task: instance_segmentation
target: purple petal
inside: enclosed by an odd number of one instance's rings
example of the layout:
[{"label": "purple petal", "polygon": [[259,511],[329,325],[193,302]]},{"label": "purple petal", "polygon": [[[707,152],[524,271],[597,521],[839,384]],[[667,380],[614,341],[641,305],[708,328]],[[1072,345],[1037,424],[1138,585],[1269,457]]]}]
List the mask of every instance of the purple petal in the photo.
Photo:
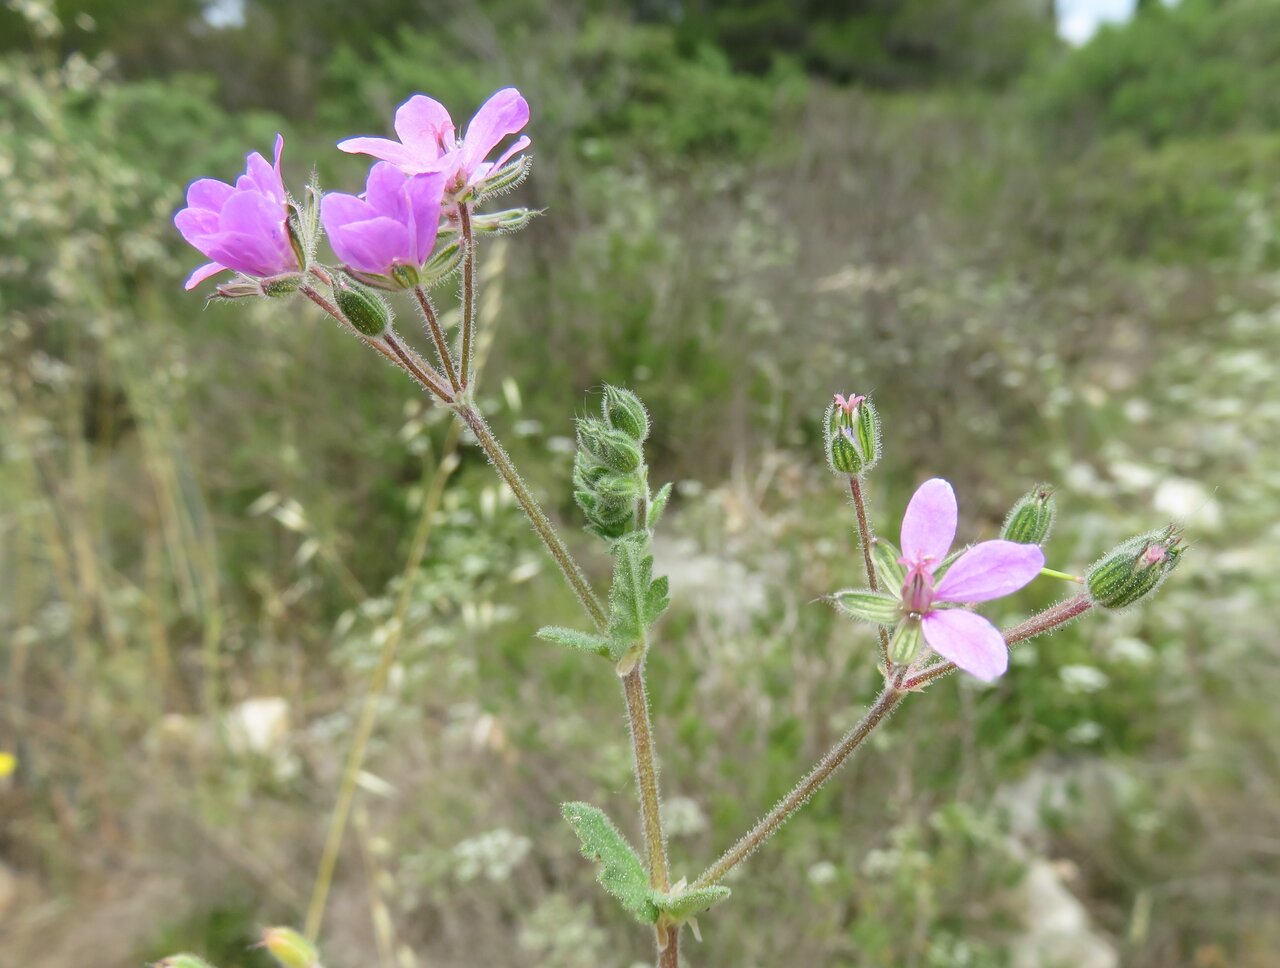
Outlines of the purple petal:
[{"label": "purple petal", "polygon": [[219,217],[218,212],[207,209],[197,208],[187,208],[179,211],[174,218],[174,224],[187,242],[196,248],[201,249],[202,241],[209,236],[216,234],[219,230]]},{"label": "purple petal", "polygon": [[931,557],[935,564],[940,563],[946,556],[954,539],[957,522],[957,504],[951,485],[943,479],[935,478],[923,483],[914,494],[904,515],[901,532],[901,548],[904,558],[912,562]]},{"label": "purple petal", "polygon": [[495,93],[481,107],[468,125],[464,140],[464,154],[463,165],[469,173],[473,172],[502,139],[523,129],[529,120],[529,108],[527,102],[515,88],[506,88]]},{"label": "purple petal", "polygon": [[434,246],[439,228],[441,207],[446,175],[442,172],[414,175],[403,188],[410,211],[415,263],[420,266],[427,260]]},{"label": "purple petal", "polygon": [[273,168],[278,179],[282,182],[282,171],[281,162],[284,145],[284,140],[282,134],[277,133],[274,148],[274,163]]},{"label": "purple petal", "polygon": [[341,193],[332,193],[323,195],[321,203],[321,220],[326,233],[330,234],[334,231],[349,223],[369,220],[376,217],[378,213],[365,200],[353,195]]},{"label": "purple petal", "polygon": [[246,174],[237,180],[236,187],[240,191],[254,190],[282,207],[286,204],[285,194],[279,174],[259,152],[252,152],[246,158]]},{"label": "purple petal", "polygon": [[346,224],[330,232],[330,242],[334,251],[345,264],[356,270],[376,274],[387,274],[395,262],[409,262],[413,257],[408,230],[405,226],[389,218],[378,217],[367,221]]},{"label": "purple petal", "polygon": [[979,544],[968,550],[950,566],[936,587],[934,600],[967,603],[983,602],[1009,594],[1025,586],[1036,577],[1044,566],[1044,555],[1039,546],[1002,540],[991,540]]},{"label": "purple petal", "polygon": [[495,171],[502,168],[508,161],[518,153],[529,147],[531,143],[531,139],[527,136],[520,136],[492,165],[489,171]]},{"label": "purple petal", "polygon": [[202,178],[191,183],[187,191],[187,204],[189,208],[210,210],[215,212],[219,211],[235,190],[232,186],[218,180],[209,178]]},{"label": "purple petal", "polygon": [[399,139],[418,156],[431,160],[439,157],[445,148],[452,148],[455,138],[455,129],[448,111],[441,103],[420,93],[409,98],[396,110],[394,126]]},{"label": "purple petal", "polygon": [[365,137],[357,137],[338,142],[337,147],[341,150],[348,153],[369,155],[380,160],[390,162],[405,169],[414,169],[417,159],[415,153],[398,142],[383,138]]},{"label": "purple petal", "polygon": [[188,278],[184,287],[187,290],[191,290],[212,276],[218,273],[226,270],[226,267],[216,262],[210,262],[195,269]]},{"label": "purple petal", "polygon": [[957,609],[930,610],[922,619],[922,631],[927,642],[938,654],[949,660],[962,670],[984,681],[992,681],[1006,671],[1008,664],[1008,648],[1002,635],[989,621],[973,612]]},{"label": "purple petal", "polygon": [[366,184],[365,200],[376,215],[388,217],[402,224],[407,224],[410,216],[406,191],[406,184],[410,177],[394,164],[381,162],[371,167]]}]

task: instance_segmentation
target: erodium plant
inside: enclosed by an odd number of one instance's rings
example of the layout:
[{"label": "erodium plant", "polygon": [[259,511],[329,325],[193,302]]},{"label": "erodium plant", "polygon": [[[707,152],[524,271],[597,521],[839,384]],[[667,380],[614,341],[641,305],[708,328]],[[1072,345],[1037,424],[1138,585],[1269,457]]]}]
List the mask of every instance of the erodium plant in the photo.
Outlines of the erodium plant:
[{"label": "erodium plant", "polygon": [[[487,236],[519,230],[536,214],[525,208],[485,211],[486,203],[516,187],[529,173],[528,104],[511,87],[493,94],[459,135],[447,110],[434,99],[415,94],[398,109],[393,123],[399,140],[359,137],[339,142],[339,149],[375,157],[362,195],[322,194],[313,182],[299,198],[287,193],[279,166],[284,142],[277,137],[273,164],[255,151],[234,186],[206,178],[193,183],[174,223],[185,238],[211,261],[192,272],[189,289],[226,270],[237,274],[214,291],[213,299],[306,297],[366,346],[392,362],[467,429],[513,494],[583,608],[581,626],[540,628],[539,638],[613,665],[618,677],[630,727],[643,842],[638,852],[600,809],[580,801],[563,804],[563,814],[604,889],[654,935],[659,968],[679,966],[682,927],[730,896],[722,881],[806,803],[899,703],[957,669],[987,681],[1006,673],[1009,648],[1096,609],[1124,608],[1151,594],[1179,562],[1181,532],[1173,526],[1123,541],[1080,578],[1045,568],[1044,546],[1056,513],[1053,489],[1041,483],[1014,504],[998,538],[954,551],[958,505],[951,484],[938,477],[923,482],[904,511],[896,545],[872,533],[863,490],[882,453],[881,417],[863,394],[835,395],[823,422],[826,463],[850,490],[866,586],[833,592],[829,604],[875,629],[884,687],[860,721],[772,809],[692,882],[671,880],[659,802],[659,778],[646,693],[645,660],[669,600],[668,579],[654,575],[651,542],[672,488],[651,489],[644,447],[652,426],[642,401],[625,388],[605,386],[599,414],[578,419],[573,498],[614,564],[609,593],[599,596],[478,409],[473,392],[478,243]],[[1015,591],[1041,576],[1082,585],[1079,593],[1006,630],[999,630],[972,607]],[[316,941],[325,896],[321,891],[309,915],[305,936],[286,928],[270,928],[261,943],[285,968],[318,968]],[[435,363],[426,360],[398,335],[386,293],[407,295],[434,347]],[[461,322],[455,339],[442,326],[432,300],[433,289],[460,276]],[[326,856],[330,871],[349,801],[340,796]],[[172,968],[199,968],[205,964],[189,954],[161,961]],[[321,261],[318,243],[327,233],[337,261]]]}]

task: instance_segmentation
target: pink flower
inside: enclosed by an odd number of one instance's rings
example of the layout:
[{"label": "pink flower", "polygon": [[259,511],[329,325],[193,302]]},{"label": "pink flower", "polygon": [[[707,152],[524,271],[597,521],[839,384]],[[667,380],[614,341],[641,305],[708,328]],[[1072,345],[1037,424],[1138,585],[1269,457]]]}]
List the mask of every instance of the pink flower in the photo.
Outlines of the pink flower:
[{"label": "pink flower", "polygon": [[412,96],[396,110],[394,125],[399,141],[373,137],[350,138],[337,144],[340,150],[351,153],[366,154],[395,165],[407,174],[444,172],[446,192],[459,198],[471,190],[481,191],[486,180],[531,143],[527,136],[518,137],[493,163],[485,160],[505,138],[521,131],[529,121],[529,106],[516,88],[505,88],[492,95],[469,122],[464,136],[460,141],[447,109],[437,101],[422,94]]},{"label": "pink flower", "polygon": [[851,417],[856,413],[858,406],[866,400],[866,395],[850,394],[847,398],[841,394],[837,393],[834,396],[835,406],[839,408],[846,416]]},{"label": "pink flower", "polygon": [[431,254],[439,229],[444,177],[442,172],[408,175],[391,163],[383,162],[374,165],[369,174],[364,197],[335,193],[324,195],[321,204],[321,219],[335,253],[351,269],[379,276],[390,276],[397,265],[418,270]]},{"label": "pink flower", "polygon": [[288,230],[288,201],[280,171],[283,137],[277,134],[273,166],[258,152],[247,155],[245,174],[239,177],[234,186],[210,178],[198,179],[187,190],[187,207],[175,214],[174,223],[187,242],[213,261],[197,268],[186,281],[185,288],[190,290],[214,274],[229,269],[256,277],[270,277],[299,271],[300,267]]},{"label": "pink flower", "polygon": [[1045,564],[1040,546],[997,540],[982,542],[966,550],[936,582],[933,573],[949,553],[957,527],[957,503],[949,482],[935,478],[923,483],[912,497],[904,516],[901,533],[902,564],[906,569],[901,595],[907,622],[919,621],[925,641],[938,653],[961,669],[988,682],[1007,671],[1008,648],[999,630],[984,618],[971,611],[943,606],[978,603],[1011,594],[1033,581]]}]

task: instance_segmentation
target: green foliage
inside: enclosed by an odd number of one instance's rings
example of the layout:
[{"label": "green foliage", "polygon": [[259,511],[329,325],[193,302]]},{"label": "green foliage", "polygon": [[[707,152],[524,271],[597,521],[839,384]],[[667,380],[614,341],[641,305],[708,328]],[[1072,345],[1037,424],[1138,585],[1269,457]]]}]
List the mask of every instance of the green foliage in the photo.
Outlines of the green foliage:
[{"label": "green foliage", "polygon": [[672,483],[666,483],[650,500],[647,512],[645,526],[651,532],[655,530],[663,515],[672,491]]},{"label": "green foliage", "polygon": [[731,893],[729,888],[718,885],[702,888],[696,888],[668,893],[656,891],[651,892],[652,901],[657,909],[677,923],[686,922],[728,898]]},{"label": "green foliage", "polygon": [[559,626],[546,626],[539,629],[536,634],[539,638],[562,645],[568,648],[598,655],[608,658],[613,654],[613,644],[610,639],[597,634],[581,632],[573,629]]},{"label": "green foliage", "polygon": [[614,644],[615,651],[620,647],[629,648],[645,641],[648,628],[660,618],[670,604],[668,577],[663,576],[656,579],[652,578],[653,556],[649,551],[647,533],[635,532],[615,542],[610,549],[615,559],[614,573],[609,596],[610,611],[609,632]]},{"label": "green foliage", "polygon": [[892,542],[878,536],[872,542],[872,559],[879,581],[890,594],[903,586],[905,579],[905,570],[900,561],[901,553]]},{"label": "green foliage", "polygon": [[1280,17],[1278,0],[1184,0],[1175,4],[1153,3],[1131,22],[1121,27],[1104,27],[1090,42],[1061,61],[1052,71],[1030,82],[1038,113],[1064,143],[1085,144],[1094,136],[1121,133],[1137,136],[1153,144],[1169,140],[1242,131],[1276,131],[1280,126],[1280,32],[1274,28]]},{"label": "green foliage", "polygon": [[601,810],[583,802],[570,802],[562,805],[562,813],[579,837],[582,855],[599,866],[598,880],[605,890],[617,899],[627,911],[643,924],[656,922],[659,912],[650,891],[648,877],[639,858],[615,826]]}]

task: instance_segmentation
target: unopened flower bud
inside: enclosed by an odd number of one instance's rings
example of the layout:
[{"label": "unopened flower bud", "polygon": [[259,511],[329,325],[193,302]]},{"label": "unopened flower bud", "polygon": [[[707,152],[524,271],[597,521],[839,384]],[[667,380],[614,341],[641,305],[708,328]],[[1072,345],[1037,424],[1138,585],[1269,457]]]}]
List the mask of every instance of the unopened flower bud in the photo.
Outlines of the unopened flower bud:
[{"label": "unopened flower bud", "polygon": [[880,435],[878,415],[872,403],[865,396],[851,394],[847,398],[837,393],[826,413],[824,421],[826,452],[832,471],[843,476],[861,475],[872,469],[880,455]]},{"label": "unopened flower bud", "polygon": [[266,930],[261,943],[283,968],[320,968],[319,956],[316,947],[300,934],[292,929],[285,927],[274,927]]},{"label": "unopened flower bud", "polygon": [[397,263],[390,268],[390,276],[402,289],[411,289],[418,285],[420,280],[418,270],[412,266]]},{"label": "unopened flower bud", "polygon": [[337,304],[347,319],[356,330],[366,337],[373,338],[380,336],[390,327],[392,320],[391,310],[381,297],[371,289],[349,279],[337,277],[334,283],[334,294]]},{"label": "unopened flower bud", "polygon": [[643,464],[643,454],[638,442],[624,432],[610,428],[601,421],[589,418],[578,420],[579,445],[584,449],[599,463],[618,473],[629,473],[638,469]]},{"label": "unopened flower bud", "polygon": [[1053,496],[1053,487],[1042,483],[1025,495],[1014,505],[1004,523],[1000,538],[1018,543],[1042,545],[1048,538],[1056,518],[1056,503]]},{"label": "unopened flower bud", "polygon": [[623,432],[637,442],[643,442],[648,436],[650,428],[649,419],[645,406],[637,395],[630,391],[616,386],[605,385],[602,403],[603,417],[610,427]]},{"label": "unopened flower bud", "polygon": [[153,964],[151,968],[213,968],[210,964],[197,956],[185,952],[167,957]]},{"label": "unopened flower bud", "polygon": [[1173,570],[1185,549],[1180,547],[1182,530],[1171,524],[1167,529],[1137,536],[1120,544],[1089,569],[1086,578],[1086,583],[1091,599],[1099,606],[1116,609],[1128,606],[1154,591]]}]

